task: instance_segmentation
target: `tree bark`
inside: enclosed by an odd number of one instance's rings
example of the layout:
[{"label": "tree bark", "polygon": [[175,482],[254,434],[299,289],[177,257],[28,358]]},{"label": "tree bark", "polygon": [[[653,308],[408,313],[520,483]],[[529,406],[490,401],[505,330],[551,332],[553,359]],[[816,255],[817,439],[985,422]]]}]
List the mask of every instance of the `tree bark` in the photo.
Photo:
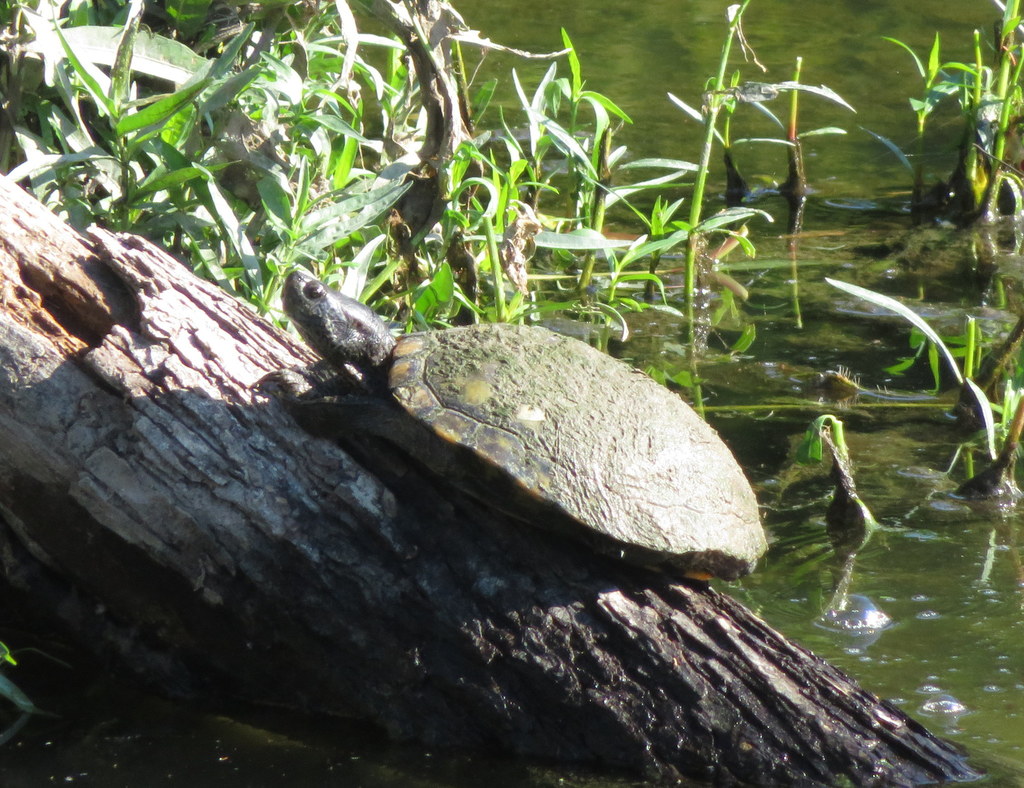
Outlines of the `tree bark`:
[{"label": "tree bark", "polygon": [[603,557],[559,536],[520,526],[447,488],[381,445],[341,446],[303,433],[278,403],[255,396],[251,386],[269,370],[310,362],[309,352],[248,309],[140,238],[93,229],[82,238],[0,177],[0,559],[7,588],[44,605],[86,644],[169,692],[225,695],[374,720],[396,738],[436,747],[487,748],[529,756],[622,767],[660,779],[695,778],[722,784],[901,785],[976,777],[960,753],[811,653],[785,640],[732,599],[700,583],[685,583]]}]

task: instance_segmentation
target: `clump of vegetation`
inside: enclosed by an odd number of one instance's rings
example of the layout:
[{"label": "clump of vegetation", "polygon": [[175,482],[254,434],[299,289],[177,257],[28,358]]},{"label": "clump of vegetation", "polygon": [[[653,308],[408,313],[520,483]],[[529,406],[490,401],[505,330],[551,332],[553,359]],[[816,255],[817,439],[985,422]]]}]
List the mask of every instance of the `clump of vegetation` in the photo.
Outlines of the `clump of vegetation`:
[{"label": "clump of vegetation", "polygon": [[[963,337],[953,338],[962,341],[955,350],[921,317],[902,303],[885,295],[852,284],[826,278],[829,284],[901,317],[913,327],[918,335],[910,340],[920,355],[927,355],[937,391],[941,384],[941,367],[945,368],[961,389],[955,410],[961,423],[975,433],[957,454],[963,456],[967,479],[957,490],[966,497],[998,497],[1015,498],[1019,495],[1012,477],[1024,419],[1024,380],[1019,362],[1021,340],[1024,335],[1024,317],[1020,318],[1002,346],[987,357],[988,364],[981,365],[978,330],[974,321],[969,321]],[[982,471],[975,473],[972,454],[961,450],[980,444],[989,463]],[[896,369],[906,368],[907,363],[901,363]]]},{"label": "clump of vegetation", "polygon": [[[911,209],[918,222],[941,216],[963,226],[992,218],[999,208],[1008,213],[1019,211],[1023,207],[1020,132],[1022,112],[1021,82],[1024,48],[1019,40],[1021,20],[1018,0],[1013,0],[1002,6],[1002,15],[996,30],[992,58],[986,58],[983,36],[979,30],[973,31],[973,62],[941,61],[941,39],[937,33],[926,57],[922,58],[906,43],[892,38],[886,39],[907,50],[924,85],[920,97],[909,100],[916,118],[916,134],[913,153],[914,161],[889,140],[879,137],[898,157],[913,176]],[[948,98],[957,101],[963,125],[956,164],[949,178],[927,187],[923,163],[928,122],[938,105]]]},{"label": "clump of vegetation", "polygon": [[[666,298],[657,262],[674,248],[687,251],[681,310],[696,324],[694,309],[710,235],[725,234],[750,255],[754,249],[739,225],[764,212],[745,206],[709,211],[706,191],[715,141],[729,154],[728,119],[723,137],[720,116],[731,118],[738,106],[804,88],[796,81],[772,85],[743,83],[739,71],[728,72],[736,40],[749,52],[741,24],[749,1],[729,7],[719,70],[706,84],[699,109],[672,98],[706,128],[698,163],[666,158],[632,160],[614,135],[630,118],[610,98],[587,87],[579,57],[566,33],[563,49],[535,86],[510,73],[519,106],[492,107],[496,78],[471,85],[467,63],[475,49],[501,48],[466,28],[452,7],[438,3],[437,18],[426,20],[411,2],[386,7],[364,2],[226,9],[210,2],[168,3],[163,11],[140,2],[110,5],[23,0],[0,18],[9,51],[0,72],[12,124],[0,136],[0,166],[76,227],[97,223],[146,235],[265,312],[273,312],[285,273],[299,265],[412,326],[483,320],[523,320],[530,314],[562,308],[620,323],[620,311],[643,309]],[[629,241],[603,235],[609,210],[643,225],[647,232]],[[360,31],[368,18],[384,25],[390,37]],[[429,21],[435,39],[420,35]]]}]

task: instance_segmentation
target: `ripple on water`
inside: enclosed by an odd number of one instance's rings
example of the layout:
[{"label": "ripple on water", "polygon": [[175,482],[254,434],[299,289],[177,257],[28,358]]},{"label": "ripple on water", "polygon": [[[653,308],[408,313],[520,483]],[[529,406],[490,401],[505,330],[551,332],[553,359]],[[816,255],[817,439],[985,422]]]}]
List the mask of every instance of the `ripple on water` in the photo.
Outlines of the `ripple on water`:
[{"label": "ripple on water", "polygon": [[932,481],[945,480],[949,475],[945,472],[932,468],[920,466],[905,466],[896,468],[896,474],[905,478],[927,480]]},{"label": "ripple on water", "polygon": [[920,708],[922,713],[938,717],[942,717],[947,719],[953,721],[966,714],[971,712],[965,705],[949,694],[942,693],[936,695],[923,703]]},{"label": "ripple on water", "polygon": [[970,513],[971,510],[969,506],[959,501],[953,499],[936,497],[927,501],[927,506],[936,511],[954,513]]}]

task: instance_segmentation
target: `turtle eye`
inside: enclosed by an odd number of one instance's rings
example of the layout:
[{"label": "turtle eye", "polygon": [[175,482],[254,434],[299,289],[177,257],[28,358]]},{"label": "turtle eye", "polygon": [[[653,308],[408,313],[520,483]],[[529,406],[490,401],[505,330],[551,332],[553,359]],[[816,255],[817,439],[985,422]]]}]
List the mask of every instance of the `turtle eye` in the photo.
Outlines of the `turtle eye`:
[{"label": "turtle eye", "polygon": [[306,282],[302,289],[303,295],[307,300],[318,300],[324,296],[325,292],[324,286],[318,281]]}]

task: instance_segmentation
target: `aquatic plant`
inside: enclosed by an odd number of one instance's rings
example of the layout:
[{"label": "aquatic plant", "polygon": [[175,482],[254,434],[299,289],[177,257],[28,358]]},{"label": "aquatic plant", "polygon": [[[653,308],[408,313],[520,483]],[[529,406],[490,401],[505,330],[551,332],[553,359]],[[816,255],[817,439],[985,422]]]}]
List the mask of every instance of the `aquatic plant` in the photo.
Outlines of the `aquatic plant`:
[{"label": "aquatic plant", "polygon": [[[916,132],[913,161],[890,140],[868,131],[892,151],[913,175],[911,209],[917,221],[941,215],[963,226],[991,218],[997,210],[997,203],[1006,213],[1022,209],[1019,131],[1021,108],[1021,78],[1024,50],[1018,39],[1020,27],[1019,0],[1004,4],[999,3],[1003,13],[995,35],[992,64],[986,67],[981,32],[975,29],[972,42],[973,62],[941,61],[941,38],[937,33],[926,57],[922,58],[905,42],[892,38],[885,38],[909,52],[923,84],[921,97],[908,100],[916,118]],[[936,108],[947,97],[957,98],[963,125],[956,164],[948,178],[927,189],[924,176],[925,134],[928,121]]]},{"label": "aquatic plant", "polygon": [[[741,177],[734,163],[730,137],[731,119],[738,106],[745,104],[753,106],[770,117],[788,133],[785,142],[790,153],[790,176],[785,187],[791,195],[803,194],[806,187],[797,124],[798,104],[797,95],[800,91],[815,94],[853,110],[838,94],[826,87],[803,85],[799,81],[801,63],[798,59],[794,80],[776,83],[742,81],[739,71],[728,73],[733,44],[738,43],[750,59],[764,70],[746,39],[743,28],[743,16],[751,0],[727,7],[728,28],[721,50],[717,73],[706,81],[699,109],[670,92],[669,99],[689,116],[703,126],[704,134],[692,191],[687,222],[677,222],[673,225],[687,234],[686,272],[685,276],[686,316],[691,328],[691,344],[697,339],[694,300],[698,287],[698,265],[706,260],[707,236],[712,232],[729,233],[751,254],[752,250],[744,232],[730,229],[757,215],[771,222],[773,218],[765,212],[735,205],[706,217],[706,192],[715,142],[722,146],[727,174],[727,190],[742,191]],[[786,93],[792,95],[788,128],[766,107],[766,103]],[[830,127],[812,133],[837,133],[842,131]],[[739,194],[732,193],[729,201],[736,204]]]},{"label": "aquatic plant", "polygon": [[[953,352],[944,340],[924,319],[900,302],[883,294],[826,277],[826,283],[898,315],[909,323],[925,338],[936,358],[941,358],[961,389],[959,407],[965,407],[964,403],[969,403],[970,412],[981,426],[981,438],[991,465],[987,473],[975,474],[969,470],[970,481],[961,488],[965,494],[980,494],[983,489],[995,495],[1003,489],[1000,483],[991,481],[994,476],[1001,481],[1012,468],[1024,419],[1024,409],[1020,404],[1024,399],[1024,380],[1017,376],[1005,377],[999,403],[990,399],[981,386],[961,371]],[[966,367],[973,369],[976,365],[974,344],[969,338],[962,355]],[[1013,347],[1020,347],[1019,329],[1009,337]],[[938,371],[933,360],[933,372],[937,377]],[[968,330],[968,337],[975,336],[975,332]],[[991,387],[992,381],[986,381],[986,386]]]},{"label": "aquatic plant", "polygon": [[[6,676],[0,673],[0,696],[11,702],[19,712],[18,718],[4,730],[0,731],[0,746],[9,742],[19,733],[32,715],[40,712],[30,699]],[[6,644],[0,642],[0,667],[5,664],[18,665]]]}]

